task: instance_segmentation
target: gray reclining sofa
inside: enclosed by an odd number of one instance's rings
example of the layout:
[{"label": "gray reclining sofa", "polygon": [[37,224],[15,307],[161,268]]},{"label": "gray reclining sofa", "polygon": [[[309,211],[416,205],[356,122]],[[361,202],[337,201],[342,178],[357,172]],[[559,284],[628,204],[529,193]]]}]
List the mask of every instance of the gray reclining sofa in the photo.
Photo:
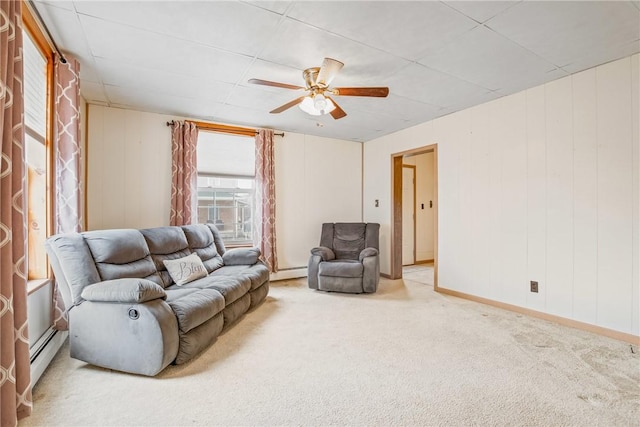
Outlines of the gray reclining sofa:
[{"label": "gray reclining sofa", "polygon": [[[171,363],[180,364],[189,360],[214,341],[222,330],[265,299],[269,288],[269,270],[259,259],[260,251],[256,248],[241,248],[226,250],[217,229],[211,223],[178,227],[174,226],[138,230],[134,229],[103,230],[55,235],[49,238],[45,244],[52,268],[69,314],[70,353],[72,357],[101,367],[150,376],[155,375]],[[175,284],[162,261],[180,259],[193,253],[198,255],[206,270],[205,276],[180,286]]]}]

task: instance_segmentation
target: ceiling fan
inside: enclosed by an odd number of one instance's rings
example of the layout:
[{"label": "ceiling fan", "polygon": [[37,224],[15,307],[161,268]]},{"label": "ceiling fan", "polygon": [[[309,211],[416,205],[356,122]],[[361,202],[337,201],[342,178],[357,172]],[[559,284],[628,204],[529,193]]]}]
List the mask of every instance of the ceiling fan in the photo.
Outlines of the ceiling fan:
[{"label": "ceiling fan", "polygon": [[389,92],[388,87],[346,87],[332,88],[328,86],[345,64],[332,58],[324,58],[322,66],[309,68],[303,71],[303,76],[305,83],[305,87],[257,79],[249,79],[249,83],[282,88],[296,90],[304,90],[310,92],[269,112],[273,114],[280,113],[296,105],[300,105],[301,109],[310,115],[319,115],[330,114],[335,119],[346,117],[346,112],[328,95],[342,96],[386,97]]}]

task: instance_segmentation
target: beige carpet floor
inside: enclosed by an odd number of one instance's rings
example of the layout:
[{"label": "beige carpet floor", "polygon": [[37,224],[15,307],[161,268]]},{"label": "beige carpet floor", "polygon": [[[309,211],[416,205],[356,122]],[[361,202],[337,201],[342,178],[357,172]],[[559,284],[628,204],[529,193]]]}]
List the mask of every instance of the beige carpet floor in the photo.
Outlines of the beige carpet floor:
[{"label": "beige carpet floor", "polygon": [[640,359],[637,348],[629,344],[434,292],[431,286],[409,280],[382,280],[379,292],[373,295],[343,295],[309,290],[304,279],[274,283],[266,301],[221,335],[213,345],[188,364],[169,367],[154,379],[96,368],[70,358],[67,345],[62,349],[34,389],[34,408],[32,416],[22,421],[19,426],[44,425],[406,425],[640,425]]}]

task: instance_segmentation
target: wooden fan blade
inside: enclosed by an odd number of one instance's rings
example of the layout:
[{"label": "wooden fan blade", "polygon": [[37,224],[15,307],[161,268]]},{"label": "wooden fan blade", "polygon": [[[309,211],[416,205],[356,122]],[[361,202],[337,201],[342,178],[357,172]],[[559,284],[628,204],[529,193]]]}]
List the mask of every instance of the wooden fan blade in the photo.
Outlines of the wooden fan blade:
[{"label": "wooden fan blade", "polygon": [[333,94],[339,96],[355,96],[378,97],[387,97],[389,93],[389,87],[344,87],[342,88],[334,88],[332,91]]},{"label": "wooden fan blade", "polygon": [[329,97],[325,97],[329,100],[334,104],[336,108],[330,112],[331,116],[336,120],[344,117],[348,114],[331,98]]},{"label": "wooden fan blade", "polygon": [[324,58],[323,63],[321,67],[316,80],[316,84],[321,84],[328,87],[331,82],[344,65],[343,63],[334,59],[330,58]]},{"label": "wooden fan blade", "polygon": [[270,112],[271,114],[275,114],[280,113],[294,106],[299,104],[304,100],[305,96],[302,96],[271,111]]},{"label": "wooden fan blade", "polygon": [[251,78],[253,79],[248,80],[249,83],[268,86],[295,90],[304,89],[304,88],[299,86],[282,83],[269,81],[265,80],[257,79]]}]

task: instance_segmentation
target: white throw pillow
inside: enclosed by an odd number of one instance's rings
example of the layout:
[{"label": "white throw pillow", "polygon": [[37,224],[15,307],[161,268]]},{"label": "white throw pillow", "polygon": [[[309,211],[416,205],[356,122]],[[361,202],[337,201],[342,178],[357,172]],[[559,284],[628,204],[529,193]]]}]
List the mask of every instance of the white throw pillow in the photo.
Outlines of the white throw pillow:
[{"label": "white throw pillow", "polygon": [[164,260],[163,262],[169,274],[175,283],[180,286],[200,278],[206,277],[208,273],[198,255],[193,252],[191,255],[181,258],[173,260]]}]

